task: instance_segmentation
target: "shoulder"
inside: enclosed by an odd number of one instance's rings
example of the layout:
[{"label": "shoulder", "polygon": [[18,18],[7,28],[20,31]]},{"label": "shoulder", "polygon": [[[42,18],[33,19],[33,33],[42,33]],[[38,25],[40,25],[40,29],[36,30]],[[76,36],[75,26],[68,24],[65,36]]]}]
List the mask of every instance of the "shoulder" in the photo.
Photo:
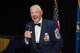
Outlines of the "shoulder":
[{"label": "shoulder", "polygon": [[31,20],[29,23],[28,21],[25,25],[25,30],[29,30],[29,28],[32,28],[33,24],[33,22]]},{"label": "shoulder", "polygon": [[53,20],[43,19],[43,21],[47,24],[51,25],[55,25],[55,21]]},{"label": "shoulder", "polygon": [[31,22],[26,22],[25,26],[26,24],[26,26],[34,24],[33,23],[33,21],[29,21]]},{"label": "shoulder", "polygon": [[46,26],[54,29],[56,28],[56,22],[53,20],[49,20],[45,19],[44,21]]}]

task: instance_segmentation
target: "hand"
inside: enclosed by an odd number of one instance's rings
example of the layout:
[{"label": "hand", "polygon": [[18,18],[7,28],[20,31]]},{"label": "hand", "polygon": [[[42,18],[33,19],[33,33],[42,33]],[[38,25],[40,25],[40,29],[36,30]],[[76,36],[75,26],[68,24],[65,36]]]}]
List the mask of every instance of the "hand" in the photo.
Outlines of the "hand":
[{"label": "hand", "polygon": [[32,31],[25,31],[24,35],[26,39],[27,38],[31,38]]}]

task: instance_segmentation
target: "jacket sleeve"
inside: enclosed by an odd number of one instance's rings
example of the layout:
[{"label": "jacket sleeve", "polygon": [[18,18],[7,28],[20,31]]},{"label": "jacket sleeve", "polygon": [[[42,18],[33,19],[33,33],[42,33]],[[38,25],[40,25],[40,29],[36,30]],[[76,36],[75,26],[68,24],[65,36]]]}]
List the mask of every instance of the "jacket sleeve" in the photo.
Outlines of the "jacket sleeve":
[{"label": "jacket sleeve", "polygon": [[58,53],[60,53],[60,50],[63,45],[63,41],[62,37],[59,32],[59,31],[56,27],[56,26],[54,22],[51,27],[52,29],[51,28],[52,32],[51,31],[53,42],[52,40],[53,44],[53,52]]}]

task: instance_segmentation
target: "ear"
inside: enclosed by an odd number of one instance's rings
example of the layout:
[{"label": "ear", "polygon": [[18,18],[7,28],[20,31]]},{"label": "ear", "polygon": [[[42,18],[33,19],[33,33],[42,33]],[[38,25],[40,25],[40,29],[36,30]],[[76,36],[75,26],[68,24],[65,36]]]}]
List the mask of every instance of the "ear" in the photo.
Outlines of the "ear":
[{"label": "ear", "polygon": [[43,15],[43,11],[41,11],[41,15]]}]

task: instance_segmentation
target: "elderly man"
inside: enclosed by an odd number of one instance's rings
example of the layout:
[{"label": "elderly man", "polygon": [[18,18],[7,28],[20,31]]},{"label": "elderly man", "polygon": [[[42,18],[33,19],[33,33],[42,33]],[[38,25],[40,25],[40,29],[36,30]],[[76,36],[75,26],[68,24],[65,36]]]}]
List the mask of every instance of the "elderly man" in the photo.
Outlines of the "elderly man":
[{"label": "elderly man", "polygon": [[55,21],[47,20],[48,19],[43,19],[42,15],[43,13],[43,12],[40,6],[38,5],[32,5],[30,8],[30,13],[32,20],[33,21],[28,22],[26,25],[25,33],[24,34],[25,38],[25,42],[27,46],[29,44],[31,47],[31,53],[60,53],[60,48],[62,47],[63,43],[62,38],[59,33],[58,29],[56,28]]}]

